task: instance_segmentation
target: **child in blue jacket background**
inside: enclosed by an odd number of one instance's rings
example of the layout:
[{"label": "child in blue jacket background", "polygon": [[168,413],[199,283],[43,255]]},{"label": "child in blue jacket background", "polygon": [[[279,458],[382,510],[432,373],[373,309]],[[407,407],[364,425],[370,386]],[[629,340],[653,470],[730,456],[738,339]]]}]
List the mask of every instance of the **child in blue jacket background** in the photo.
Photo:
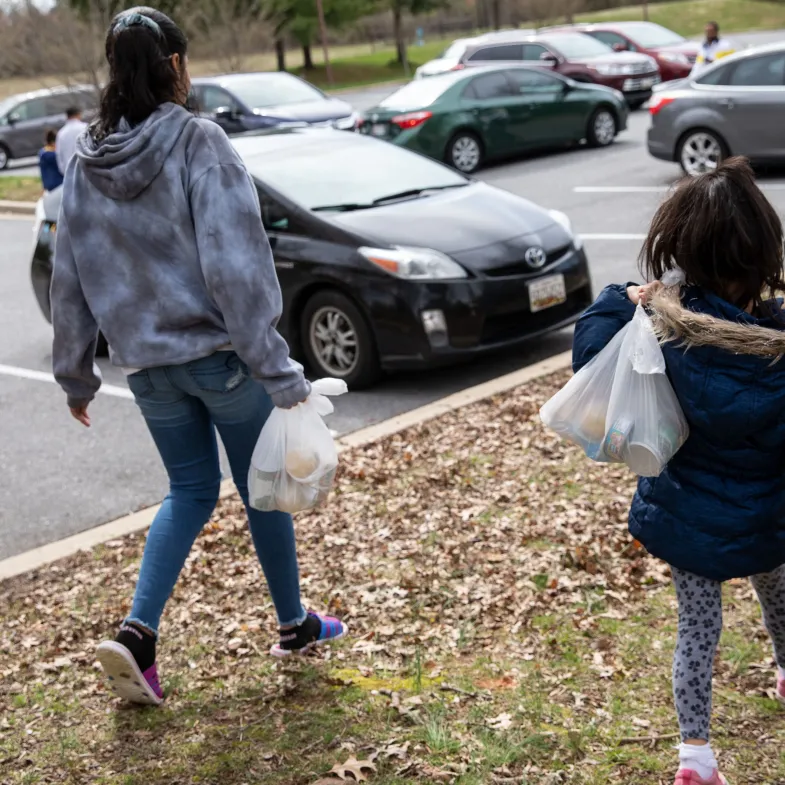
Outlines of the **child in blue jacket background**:
[{"label": "child in blue jacket background", "polygon": [[648,550],[671,566],[679,607],[678,637],[673,666],[673,691],[681,732],[680,763],[675,785],[718,785],[724,783],[709,742],[713,662],[722,629],[721,583],[732,578],[749,577],[759,597],[778,666],[777,696],[785,700],[785,362],[772,362],[785,351],[785,318],[771,293],[785,291],[783,271],[783,229],[778,216],[756,184],[747,160],[735,157],[711,173],[684,182],[657,211],[640,258],[649,281],[659,281],[667,271],[680,270],[686,278],[679,297],[666,300],[660,286],[608,286],[576,325],[572,365],[576,372],[600,352],[633,315],[639,301],[653,305],[653,318],[672,340],[663,345],[668,375],[691,428],[688,440],[658,478],[641,478],[630,511],[629,530]]}]

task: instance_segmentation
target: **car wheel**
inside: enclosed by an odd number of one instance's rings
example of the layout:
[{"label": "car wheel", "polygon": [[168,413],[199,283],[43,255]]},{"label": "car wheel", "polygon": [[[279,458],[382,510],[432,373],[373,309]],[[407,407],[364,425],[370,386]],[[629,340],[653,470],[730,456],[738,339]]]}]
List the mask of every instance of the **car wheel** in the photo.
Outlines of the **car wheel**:
[{"label": "car wheel", "polygon": [[604,107],[599,107],[592,115],[589,121],[587,132],[587,141],[591,147],[606,147],[613,143],[617,133],[617,125],[616,118],[612,110]]},{"label": "car wheel", "polygon": [[469,174],[478,170],[483,163],[483,152],[482,143],[476,135],[469,131],[459,131],[451,140],[447,149],[447,162],[462,173]]},{"label": "car wheel", "polygon": [[4,170],[7,166],[9,162],[10,158],[10,151],[4,145],[0,144],[0,171]]},{"label": "car wheel", "polygon": [[360,389],[372,385],[381,375],[378,355],[372,333],[366,320],[352,301],[342,293],[332,290],[324,290],[314,295],[307,303],[303,311],[301,329],[303,348],[311,369],[320,375],[344,380],[351,389]]},{"label": "car wheel", "polygon": [[727,149],[722,139],[714,133],[703,129],[688,132],[681,140],[678,146],[677,157],[686,175],[693,177],[716,170],[718,166],[727,155]]}]

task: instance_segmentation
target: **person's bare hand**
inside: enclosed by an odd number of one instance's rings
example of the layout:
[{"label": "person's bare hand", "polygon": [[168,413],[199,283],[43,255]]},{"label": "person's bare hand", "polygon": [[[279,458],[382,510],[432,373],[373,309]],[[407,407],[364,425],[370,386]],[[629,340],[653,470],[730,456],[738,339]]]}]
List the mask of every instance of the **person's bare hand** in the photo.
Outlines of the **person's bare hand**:
[{"label": "person's bare hand", "polygon": [[658,281],[641,286],[631,286],[627,287],[627,296],[634,305],[647,305],[655,294],[662,288],[662,284]]},{"label": "person's bare hand", "polygon": [[632,304],[636,306],[640,304],[640,292],[642,287],[633,285],[627,287],[627,294],[628,298]]},{"label": "person's bare hand", "polygon": [[87,411],[87,405],[76,407],[70,407],[71,415],[84,426],[89,428],[91,425],[90,417]]}]

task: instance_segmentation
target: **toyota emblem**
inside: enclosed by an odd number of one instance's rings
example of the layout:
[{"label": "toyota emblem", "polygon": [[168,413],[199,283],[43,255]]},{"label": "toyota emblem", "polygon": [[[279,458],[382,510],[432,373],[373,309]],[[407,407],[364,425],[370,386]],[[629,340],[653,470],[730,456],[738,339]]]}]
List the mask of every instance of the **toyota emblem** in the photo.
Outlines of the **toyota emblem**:
[{"label": "toyota emblem", "polygon": [[536,269],[538,269],[544,266],[547,260],[547,255],[543,248],[536,246],[528,248],[525,253],[524,258],[527,264]]}]

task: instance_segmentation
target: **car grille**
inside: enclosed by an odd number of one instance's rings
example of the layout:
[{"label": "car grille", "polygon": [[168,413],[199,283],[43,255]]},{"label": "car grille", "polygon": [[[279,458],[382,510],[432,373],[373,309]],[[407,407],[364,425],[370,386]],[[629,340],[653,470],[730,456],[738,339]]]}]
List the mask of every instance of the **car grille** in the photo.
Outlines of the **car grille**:
[{"label": "car grille", "polygon": [[634,75],[639,75],[652,73],[652,66],[648,63],[637,63],[632,65],[631,72]]},{"label": "car grille", "polygon": [[543,269],[558,261],[573,249],[571,243],[547,253],[546,261],[542,268],[535,269],[523,260],[509,264],[504,266],[483,271],[486,276],[493,277],[499,277],[523,275],[535,273],[540,274]]},{"label": "car grille", "polygon": [[688,55],[687,57],[689,61],[691,64],[695,64],[697,59],[697,55]]},{"label": "car grille", "polygon": [[661,80],[659,76],[655,77],[648,77],[644,79],[626,79],[623,85],[624,92],[637,91],[646,89],[650,89],[653,85],[658,84]]}]

